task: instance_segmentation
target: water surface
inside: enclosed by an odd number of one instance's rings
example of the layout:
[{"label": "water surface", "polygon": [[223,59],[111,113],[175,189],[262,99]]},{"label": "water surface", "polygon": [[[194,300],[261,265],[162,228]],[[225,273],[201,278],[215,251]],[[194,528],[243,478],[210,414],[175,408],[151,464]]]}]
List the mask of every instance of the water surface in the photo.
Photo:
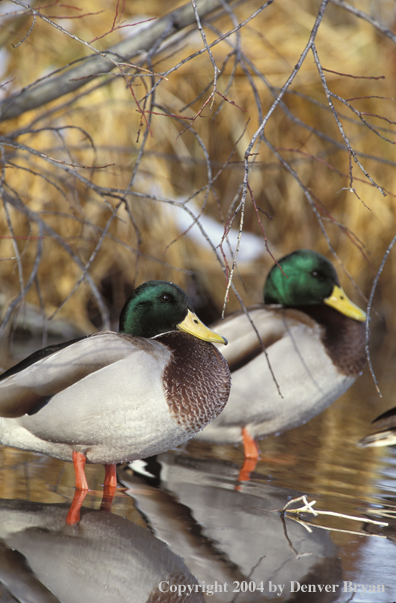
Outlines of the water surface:
[{"label": "water surface", "polygon": [[[74,471],[72,465],[44,456],[0,446],[0,601],[87,602],[202,601],[247,603],[251,601],[320,601],[389,603],[396,600],[396,452],[393,448],[363,449],[356,444],[369,430],[371,419],[394,404],[392,396],[396,380],[392,353],[375,358],[383,399],[378,397],[368,372],[334,405],[307,424],[279,436],[261,439],[262,457],[248,479],[240,473],[243,462],[242,447],[206,445],[194,442],[150,460],[144,476],[123,465],[117,469],[120,485],[110,513],[100,510],[103,467],[87,465],[87,476],[91,489],[84,502],[80,523],[70,527],[64,523],[74,492]],[[285,514],[281,511],[288,502],[304,495],[316,510],[338,515]],[[388,527],[369,523],[368,519],[389,523]]]}]

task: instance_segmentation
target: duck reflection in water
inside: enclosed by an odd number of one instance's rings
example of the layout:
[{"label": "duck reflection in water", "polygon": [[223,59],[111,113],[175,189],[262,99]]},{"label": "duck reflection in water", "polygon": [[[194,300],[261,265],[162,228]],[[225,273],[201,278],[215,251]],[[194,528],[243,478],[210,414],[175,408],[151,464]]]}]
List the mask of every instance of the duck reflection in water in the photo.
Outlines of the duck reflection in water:
[{"label": "duck reflection in water", "polygon": [[[140,477],[130,469],[119,468],[118,478],[133,498],[137,507],[151,527],[155,535],[167,544],[174,553],[180,555],[201,584],[228,584],[228,592],[219,593],[212,599],[224,603],[253,603],[272,600],[281,601],[304,601],[305,592],[291,592],[291,583],[336,585],[341,583],[341,567],[337,548],[326,530],[315,529],[310,533],[299,523],[289,518],[284,518],[279,511],[292,498],[298,497],[301,493],[263,482],[239,482],[237,469],[225,462],[192,458],[177,451],[170,451],[156,457],[154,466],[149,466],[145,476]],[[339,593],[337,588],[331,592],[309,593],[309,601],[323,603],[337,600]],[[264,587],[264,592],[236,592],[237,585],[250,583]],[[147,476],[152,467],[160,472],[155,477],[161,487],[151,487],[152,477]],[[284,586],[283,592],[269,592],[269,582]]]},{"label": "duck reflection in water", "polygon": [[[48,603],[137,603],[157,602],[162,603],[204,603],[204,598],[198,583],[181,558],[172,552],[167,545],[159,540],[148,530],[126,519],[113,514],[95,510],[82,509],[80,522],[73,526],[67,525],[66,521],[68,510],[64,505],[43,504],[23,501],[0,500],[0,583],[0,600]],[[190,595],[183,594],[182,588],[175,592],[175,588],[180,585],[191,585]]]}]

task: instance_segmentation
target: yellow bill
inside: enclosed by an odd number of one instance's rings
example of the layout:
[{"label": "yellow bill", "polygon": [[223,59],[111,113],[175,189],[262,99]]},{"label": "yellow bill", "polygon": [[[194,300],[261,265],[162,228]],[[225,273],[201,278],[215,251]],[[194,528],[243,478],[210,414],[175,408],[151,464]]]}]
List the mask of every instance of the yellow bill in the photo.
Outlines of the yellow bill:
[{"label": "yellow bill", "polygon": [[362,321],[366,321],[366,313],[349,299],[341,287],[339,287],[336,285],[333,290],[330,296],[323,301],[328,305],[332,307],[341,313],[355,320]]},{"label": "yellow bill", "polygon": [[215,343],[221,343],[227,345],[227,340],[223,337],[219,335],[207,327],[200,320],[192,311],[188,310],[186,318],[180,323],[176,325],[178,329],[182,331],[190,334],[202,340]]}]

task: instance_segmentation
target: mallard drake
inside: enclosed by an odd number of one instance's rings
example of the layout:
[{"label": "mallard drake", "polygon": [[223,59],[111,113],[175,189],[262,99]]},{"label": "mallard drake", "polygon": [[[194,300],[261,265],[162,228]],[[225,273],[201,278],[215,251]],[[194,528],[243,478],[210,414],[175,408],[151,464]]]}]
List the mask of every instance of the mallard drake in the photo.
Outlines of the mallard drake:
[{"label": "mallard drake", "polygon": [[74,463],[77,491],[86,491],[88,487],[84,470],[85,462],[105,464],[105,487],[115,487],[117,483],[115,467],[117,463],[154,455],[185,442],[219,414],[228,400],[230,388],[230,374],[226,360],[211,342],[226,343],[225,339],[206,327],[193,312],[189,299],[180,287],[166,281],[149,281],[136,289],[127,301],[120,315],[119,332],[103,332],[39,350],[0,376],[0,442],[5,445],[45,454]]},{"label": "mallard drake", "polygon": [[232,386],[230,398],[222,414],[194,438],[222,444],[244,442],[245,458],[258,459],[259,450],[255,439],[261,436],[276,434],[304,423],[325,409],[348,389],[362,371],[365,361],[365,313],[348,299],[341,287],[334,266],[323,256],[311,250],[300,249],[282,258],[269,272],[264,289],[264,305],[251,306],[248,311],[266,349],[268,363],[258,337],[245,313],[238,312],[213,325],[214,330],[219,327],[230,342],[224,354],[232,373]]},{"label": "mallard drake", "polygon": [[375,429],[375,432],[361,439],[359,443],[360,446],[367,447],[396,446],[396,406],[386,411],[377,417],[372,423]]}]

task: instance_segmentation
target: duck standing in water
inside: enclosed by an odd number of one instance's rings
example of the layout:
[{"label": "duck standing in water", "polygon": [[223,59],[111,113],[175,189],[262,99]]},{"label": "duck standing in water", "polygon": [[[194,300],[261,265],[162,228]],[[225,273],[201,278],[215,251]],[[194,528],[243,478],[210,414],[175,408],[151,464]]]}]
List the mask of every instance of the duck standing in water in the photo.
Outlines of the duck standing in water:
[{"label": "duck standing in water", "polygon": [[396,446],[396,406],[379,415],[372,423],[375,430],[372,434],[366,436],[360,440],[359,445],[363,447],[373,447],[392,446]]},{"label": "duck standing in water", "polygon": [[[230,371],[222,355],[211,342],[226,344],[226,340],[205,326],[194,314],[188,297],[180,287],[166,281],[149,281],[136,289],[127,301],[121,313],[118,333],[107,331],[46,348],[35,353],[0,376],[0,443],[20,449],[42,453],[74,463],[76,478],[76,492],[85,493],[88,489],[84,468],[86,462],[105,464],[105,491],[114,491],[117,484],[116,464],[161,453],[188,440],[220,413],[228,400],[230,389]],[[84,494],[79,494],[68,520],[71,524],[77,521]]]},{"label": "duck standing in water", "polygon": [[245,459],[253,459],[246,463],[241,475],[254,468],[259,455],[256,438],[281,432],[303,424],[321,412],[344,393],[361,373],[365,363],[365,313],[348,299],[341,287],[334,267],[325,257],[311,250],[300,249],[282,258],[269,272],[264,289],[264,304],[248,308],[249,315],[258,331],[268,356],[268,363],[262,346],[245,312],[238,312],[215,324],[214,329],[219,327],[230,342],[224,354],[232,373],[232,387],[229,401],[220,416],[194,438],[220,444],[244,442]]}]

